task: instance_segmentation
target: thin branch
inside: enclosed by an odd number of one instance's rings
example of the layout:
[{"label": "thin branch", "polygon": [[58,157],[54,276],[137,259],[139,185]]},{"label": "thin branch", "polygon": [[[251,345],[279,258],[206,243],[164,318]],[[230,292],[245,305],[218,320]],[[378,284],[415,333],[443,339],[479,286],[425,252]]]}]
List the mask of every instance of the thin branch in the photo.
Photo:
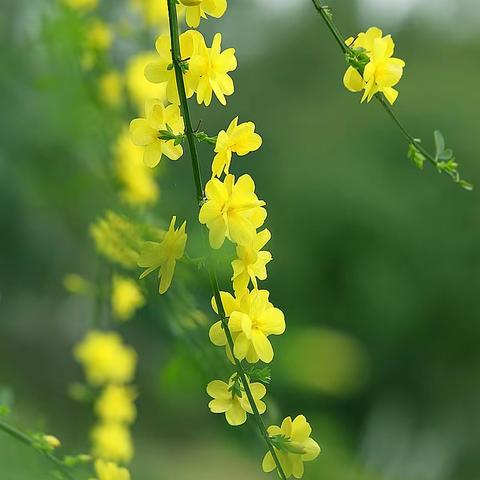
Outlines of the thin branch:
[{"label": "thin branch", "polygon": [[[196,197],[199,208],[204,200],[202,181],[198,155],[195,140],[195,131],[193,130],[187,100],[183,75],[179,36],[178,22],[176,8],[176,0],[167,0],[171,43],[172,58],[176,79],[181,108],[185,124],[185,134],[187,138],[192,163],[192,167],[196,190]],[[287,480],[286,475],[281,465],[262,418],[258,410],[243,367],[240,361],[234,357],[236,370],[241,379],[249,402],[252,409],[255,422],[273,457],[279,475],[282,480]],[[218,314],[227,338],[228,345],[232,353],[234,345],[232,335],[229,329],[226,315],[222,300],[215,270],[210,261],[207,266],[212,292],[217,304]]]},{"label": "thin branch", "polygon": [[3,421],[0,421],[0,430],[4,432],[24,444],[32,448],[43,456],[47,458],[50,462],[54,464],[56,468],[60,470],[63,475],[69,480],[74,480],[74,478],[67,469],[64,463],[58,458],[54,455],[50,453],[40,449],[35,445],[34,440],[27,435],[22,432],[11,425]]},{"label": "thin branch", "polygon": [[[446,169],[444,162],[442,162],[435,156],[431,154],[421,145],[420,140],[416,138],[406,129],[382,94],[376,93],[375,98],[385,110],[389,117],[412,146],[419,152],[441,173],[445,173],[453,179],[457,183],[467,190],[471,190],[473,186],[467,182],[461,179],[455,165],[454,169]],[[328,29],[338,44],[344,55],[354,51],[351,47],[346,45],[345,39],[333,20],[330,7],[324,5],[318,0],[312,0],[314,7],[325,23]]]}]

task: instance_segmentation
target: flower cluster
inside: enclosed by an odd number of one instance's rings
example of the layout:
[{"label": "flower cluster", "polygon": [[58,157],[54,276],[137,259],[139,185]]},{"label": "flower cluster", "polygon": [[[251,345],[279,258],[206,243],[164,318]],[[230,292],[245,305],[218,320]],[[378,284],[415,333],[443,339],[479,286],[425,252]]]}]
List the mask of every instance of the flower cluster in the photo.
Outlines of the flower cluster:
[{"label": "flower cluster", "polygon": [[[229,74],[237,68],[235,50],[231,48],[221,51],[222,35],[216,32],[210,48],[201,33],[195,30],[188,30],[180,34],[174,27],[168,35],[160,35],[156,42],[157,58],[145,66],[145,79],[164,88],[166,98],[147,99],[144,118],[133,119],[130,125],[130,135],[134,144],[144,149],[144,164],[154,168],[164,155],[175,161],[183,155],[182,144],[187,136],[191,145],[192,137],[215,145],[211,168],[211,177],[204,187],[197,178],[197,190],[205,191],[199,212],[199,222],[208,228],[210,245],[213,250],[221,249],[226,240],[236,245],[236,256],[232,261],[232,289],[234,293],[215,291],[211,306],[220,318],[210,329],[209,336],[214,345],[224,347],[228,358],[235,364],[235,371],[227,381],[213,380],[207,385],[207,393],[212,399],[208,406],[213,413],[223,413],[229,425],[241,425],[247,420],[247,414],[263,414],[268,407],[264,402],[267,379],[260,376],[256,382],[257,362],[270,363],[275,355],[270,337],[284,333],[286,326],[283,312],[272,304],[268,290],[259,288],[258,282],[267,279],[267,265],[272,259],[270,252],[264,249],[271,237],[270,231],[263,227],[267,216],[266,203],[257,196],[254,180],[247,173],[237,177],[230,172],[234,155],[243,156],[260,149],[263,140],[255,130],[255,124],[251,121],[240,123],[236,116],[227,128],[214,137],[184,129],[192,120],[180,116],[180,106],[183,113],[187,112],[184,101],[196,95],[197,104],[209,106],[214,95],[222,105],[226,105],[228,96],[234,94],[234,83]],[[145,242],[137,264],[146,268],[141,278],[159,268],[160,292],[165,294],[171,283],[176,263],[184,254],[186,240],[185,223],[177,230],[174,216],[162,242]],[[304,426],[299,434],[297,426],[302,421],[296,419],[295,428],[287,428],[289,417],[284,422],[285,426],[281,442],[276,439],[273,426],[269,443],[270,451],[278,451],[282,470],[287,477],[303,474],[303,461],[311,460],[319,453]],[[222,16],[227,7],[226,0],[182,0],[188,26],[196,28],[202,18]],[[264,462],[264,471],[271,471],[268,457]],[[169,8],[174,9],[177,2],[169,0]],[[242,363],[252,364],[252,370],[246,370]]]},{"label": "flower cluster", "polygon": [[92,428],[91,435],[93,445],[92,454],[100,460],[95,465],[99,480],[114,480],[129,479],[128,472],[124,469],[120,469],[114,462],[127,463],[133,458],[133,445],[129,429],[129,425],[135,420],[136,414],[135,400],[136,394],[133,388],[129,385],[134,376],[137,359],[136,353],[132,348],[125,345],[118,333],[92,330],[86,336],[75,348],[74,355],[83,367],[86,378],[90,385],[102,389],[95,403],[95,412],[99,420],[97,424]]},{"label": "flower cluster", "polygon": [[356,38],[351,37],[345,42],[350,49],[347,58],[350,64],[344,76],[344,84],[347,89],[353,92],[364,91],[361,101],[369,101],[378,93],[382,93],[392,105],[398,97],[398,91],[394,88],[399,82],[402,76],[405,65],[405,61],[393,57],[395,45],[391,35],[383,36],[383,31],[376,27],[372,27],[366,31],[359,33]]}]

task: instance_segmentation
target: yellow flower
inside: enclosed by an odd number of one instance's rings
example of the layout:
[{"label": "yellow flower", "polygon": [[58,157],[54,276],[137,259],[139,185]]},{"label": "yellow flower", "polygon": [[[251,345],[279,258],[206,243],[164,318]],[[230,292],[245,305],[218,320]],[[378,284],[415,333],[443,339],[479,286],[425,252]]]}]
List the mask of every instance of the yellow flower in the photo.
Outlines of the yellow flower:
[{"label": "yellow flower", "polygon": [[261,227],[265,220],[267,213],[264,207],[265,202],[258,199],[254,192],[255,186],[253,179],[247,174],[243,175],[235,182],[235,177],[229,173],[222,183],[219,179],[213,178],[207,182],[205,190],[206,200],[199,211],[199,220],[201,224],[206,224],[209,230],[209,237],[211,248],[218,249],[223,245],[225,238],[240,245],[248,245],[255,236],[257,228]]},{"label": "yellow flower", "polygon": [[75,359],[83,365],[87,379],[92,385],[101,385],[109,382],[116,383],[124,383],[132,380],[136,366],[136,353],[132,348],[124,345],[121,338],[117,333],[93,330],[88,332],[84,340],[77,345],[74,350]]},{"label": "yellow flower", "polygon": [[254,132],[256,125],[252,122],[246,122],[239,125],[237,116],[230,124],[226,132],[223,130],[218,134],[215,149],[216,154],[212,164],[212,175],[219,177],[224,172],[228,174],[232,156],[232,153],[242,156],[247,154],[260,148],[262,141],[261,136]]},{"label": "yellow flower", "polygon": [[133,448],[131,435],[127,427],[120,423],[100,423],[92,429],[91,436],[93,444],[93,453],[96,457],[117,462],[129,462],[133,456]]},{"label": "yellow flower", "polygon": [[[153,83],[166,83],[166,93],[168,101],[175,104],[180,104],[179,100],[175,72],[172,66],[171,44],[169,35],[165,34],[159,36],[156,42],[156,49],[158,53],[156,60],[148,64],[145,69],[145,76],[147,80]],[[205,48],[205,42],[201,33],[193,30],[188,30],[180,35],[180,48],[182,59],[189,59],[189,65],[198,52],[197,51],[200,47]],[[190,67],[184,74],[184,79],[187,98],[190,98],[194,93],[192,85],[196,83],[192,78]]]},{"label": "yellow flower", "polygon": [[141,252],[138,262],[138,266],[148,268],[140,275],[140,280],[158,268],[160,281],[159,288],[159,293],[162,294],[166,292],[170,286],[175,271],[176,261],[183,256],[187,239],[186,228],[186,223],[185,221],[177,231],[175,228],[176,216],[173,216],[168,230],[160,243],[152,242],[146,242]]},{"label": "yellow flower", "polygon": [[85,11],[91,10],[97,7],[98,3],[99,0],[64,0],[64,3],[71,8],[76,10]]},{"label": "yellow flower", "polygon": [[186,22],[188,26],[195,28],[199,26],[201,18],[207,18],[207,14],[216,18],[220,18],[225,12],[227,8],[227,0],[180,0],[182,4],[186,7]]},{"label": "yellow flower", "polygon": [[55,449],[60,447],[61,446],[61,442],[60,441],[56,436],[50,435],[45,435],[44,434],[43,439],[51,448]]},{"label": "yellow flower", "polygon": [[144,148],[134,145],[127,130],[124,130],[119,137],[114,147],[114,165],[117,176],[122,186],[121,197],[127,203],[134,206],[148,205],[153,203],[159,198],[159,188],[153,177],[154,171],[143,163],[143,158]]},{"label": "yellow flower", "polygon": [[106,423],[116,423],[129,424],[133,422],[136,416],[136,409],[134,403],[136,395],[132,388],[119,385],[109,384],[102,392],[95,405],[95,410],[98,416]]},{"label": "yellow flower", "polygon": [[[147,25],[152,26],[164,27],[168,22],[168,14],[167,1],[149,0],[131,0],[132,7],[141,11]],[[183,16],[185,8],[181,5],[177,5],[177,14],[180,18]]]},{"label": "yellow flower", "polygon": [[346,43],[350,45],[355,49],[363,49],[371,61],[364,68],[363,74],[357,71],[354,67],[350,66],[347,70],[344,76],[344,84],[347,89],[353,92],[364,91],[361,101],[370,101],[376,93],[382,92],[386,98],[392,105],[398,97],[398,91],[393,88],[401,79],[405,65],[404,61],[393,56],[395,46],[391,35],[383,36],[382,30],[372,26],[367,32],[360,33],[356,39],[348,39]]},{"label": "yellow flower", "polygon": [[239,292],[243,291],[247,288],[250,280],[255,288],[258,288],[257,279],[264,280],[267,278],[266,265],[272,260],[272,256],[270,252],[261,250],[271,238],[270,230],[265,229],[256,234],[252,241],[246,246],[239,245],[236,249],[237,256],[238,258],[232,261],[233,274],[232,278],[234,291]]},{"label": "yellow flower", "polygon": [[[91,225],[90,232],[95,242],[96,250],[110,260],[119,264],[126,268],[136,268],[140,249],[143,244],[143,238],[141,228],[124,217],[117,214],[109,210],[103,218],[99,218],[95,223]],[[153,234],[153,231],[148,234]]]},{"label": "yellow flower", "polygon": [[[234,356],[240,360],[246,359],[250,363],[255,363],[260,360],[266,363],[270,363],[274,355],[273,348],[267,336],[282,334],[285,330],[285,320],[282,311],[272,305],[269,301],[269,292],[264,290],[245,291],[241,296],[233,297],[227,293],[223,292],[222,300],[228,317],[228,325],[234,341]],[[227,339],[220,320],[210,327],[209,337],[216,346],[227,346]],[[216,302],[212,299],[212,306],[217,313]],[[228,346],[226,354],[229,354]]]},{"label": "yellow flower", "polygon": [[191,77],[194,82],[193,87],[197,95],[197,102],[209,106],[212,98],[213,92],[222,105],[226,105],[225,95],[229,96],[234,93],[234,83],[228,73],[237,69],[237,61],[235,55],[235,49],[231,48],[221,51],[221,45],[222,37],[220,33],[216,33],[211,46],[209,49],[204,42],[200,43],[197,54],[193,56],[189,62],[189,70]]},{"label": "yellow flower", "polygon": [[145,304],[145,299],[136,282],[131,279],[121,276],[115,275],[113,279],[111,302],[114,315],[121,321],[125,321],[131,318],[136,313],[134,312]]},{"label": "yellow flower", "polygon": [[[253,411],[251,407],[241,380],[239,379],[235,380],[236,376],[234,373],[230,378],[228,383],[218,380],[214,380],[207,385],[207,394],[214,399],[209,402],[209,408],[212,413],[225,413],[226,420],[231,425],[235,426],[243,424],[246,420],[247,416],[247,412],[253,415]],[[260,383],[249,383],[250,389],[254,398],[259,413],[262,414],[266,411],[266,404],[261,400],[266,395],[266,389],[264,385]]]},{"label": "yellow flower", "polygon": [[95,463],[95,469],[97,477],[97,480],[130,480],[130,474],[128,470],[122,467],[120,467],[116,464],[112,462],[107,462],[99,458]]},{"label": "yellow flower", "polygon": [[86,38],[87,46],[95,50],[102,51],[107,50],[111,45],[113,41],[113,34],[111,30],[106,23],[99,19],[95,17],[87,26]]},{"label": "yellow flower", "polygon": [[160,100],[154,99],[146,102],[145,113],[146,111],[146,118],[138,118],[131,121],[130,126],[130,133],[132,141],[135,145],[145,147],[144,152],[144,163],[149,167],[154,168],[160,161],[163,154],[172,160],[176,160],[183,155],[183,149],[180,144],[175,145],[175,139],[167,140],[161,139],[158,131],[171,129],[175,135],[183,134],[184,130],[184,122],[177,105],[170,105],[165,108],[163,104]]},{"label": "yellow flower", "polygon": [[122,88],[122,80],[121,76],[118,72],[114,71],[110,71],[102,75],[99,79],[99,91],[101,99],[108,105],[112,107],[116,107],[120,104],[121,100]]},{"label": "yellow flower", "polygon": [[[292,421],[291,417],[285,418],[280,427],[274,425],[267,428],[270,437],[279,436],[283,436],[286,441],[282,442],[284,449],[275,448],[276,454],[285,473],[288,479],[292,475],[297,479],[302,477],[304,472],[304,467],[303,462],[314,460],[320,454],[320,447],[310,436],[311,432],[311,428],[304,415],[299,415]],[[271,453],[269,451],[264,457],[262,467],[265,472],[270,472],[275,470],[276,466]]]},{"label": "yellow flower", "polygon": [[[147,65],[157,60],[157,54],[154,52],[142,52],[130,58],[126,68],[125,76],[126,88],[131,98],[137,107],[139,112],[143,112],[146,100],[153,98],[163,102],[166,98],[166,83],[154,84],[148,81],[145,77],[144,72]],[[162,2],[155,1],[156,4],[161,5]]]}]

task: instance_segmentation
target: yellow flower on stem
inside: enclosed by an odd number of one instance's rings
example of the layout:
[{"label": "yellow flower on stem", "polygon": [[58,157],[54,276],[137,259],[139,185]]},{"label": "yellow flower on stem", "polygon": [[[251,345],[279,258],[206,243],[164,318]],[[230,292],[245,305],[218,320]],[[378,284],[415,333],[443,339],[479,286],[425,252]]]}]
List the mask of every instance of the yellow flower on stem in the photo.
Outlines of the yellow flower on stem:
[{"label": "yellow flower on stem", "polygon": [[264,280],[267,278],[266,265],[272,260],[272,256],[270,252],[261,250],[271,238],[270,230],[265,229],[256,234],[252,241],[248,244],[244,246],[240,245],[236,247],[237,259],[232,261],[233,274],[232,279],[233,283],[233,287],[236,292],[241,292],[247,289],[249,282],[252,282],[254,288],[258,288],[257,279]]},{"label": "yellow flower on stem", "polygon": [[197,100],[198,104],[210,105],[213,92],[222,105],[226,105],[226,96],[234,94],[234,83],[228,73],[237,69],[237,61],[235,55],[235,49],[231,47],[221,52],[221,45],[222,37],[220,33],[216,33],[214,37],[211,47],[207,47],[204,42],[198,44],[199,48],[197,54],[193,56],[189,62],[189,71],[194,82],[193,87],[197,95]]},{"label": "yellow flower on stem", "polygon": [[[166,33],[158,37],[155,44],[158,55],[155,60],[145,66],[145,76],[148,81],[156,84],[161,83],[166,83],[166,95],[169,102],[176,104],[180,104],[175,73],[173,66],[170,38]],[[205,48],[205,42],[201,33],[194,30],[188,30],[179,36],[182,59],[190,63],[192,58],[196,55],[197,50],[202,46]],[[192,85],[196,84],[197,80],[192,80],[192,73],[189,67],[184,73],[184,79],[187,98],[190,98],[194,93]]]},{"label": "yellow flower on stem", "polygon": [[158,268],[160,281],[159,288],[159,293],[162,294],[166,292],[170,286],[174,274],[176,263],[183,256],[187,239],[185,220],[179,229],[175,230],[176,216],[173,216],[169,228],[161,242],[146,242],[141,252],[138,262],[138,266],[148,268],[141,274],[140,279],[145,277]]},{"label": "yellow flower on stem", "polygon": [[93,453],[96,457],[117,462],[129,462],[133,456],[133,446],[130,432],[128,428],[121,424],[112,422],[102,423],[95,426],[92,430],[91,435],[93,446]]},{"label": "yellow flower on stem", "polygon": [[[235,374],[230,377],[228,383],[218,380],[214,380],[207,385],[207,394],[214,399],[209,402],[209,408],[212,413],[225,413],[226,420],[230,425],[235,426],[245,423],[247,417],[247,413],[254,414],[251,407],[241,380]],[[266,387],[261,383],[248,383],[255,401],[259,413],[262,414],[266,411],[266,404],[261,400],[266,394]]]},{"label": "yellow flower on stem", "polygon": [[97,414],[102,420],[103,422],[110,423],[130,424],[135,420],[136,414],[136,408],[134,402],[136,395],[133,388],[120,385],[109,384],[102,392],[95,404],[95,410]]},{"label": "yellow flower on stem", "polygon": [[178,160],[183,154],[183,149],[181,144],[175,144],[175,139],[162,139],[160,131],[168,131],[175,135],[182,135],[184,132],[184,121],[180,114],[180,108],[176,105],[170,105],[165,108],[162,102],[155,99],[146,102],[145,110],[146,118],[137,118],[131,121],[130,126],[130,133],[132,141],[135,145],[144,147],[144,163],[149,167],[153,168],[159,164],[163,154],[172,160]]},{"label": "yellow flower on stem", "polygon": [[53,449],[59,448],[61,446],[61,442],[60,441],[56,436],[50,435],[44,435],[43,438],[44,441]]},{"label": "yellow flower on stem", "polygon": [[242,175],[235,183],[235,177],[230,174],[225,177],[223,182],[216,178],[212,178],[206,185],[205,190],[206,200],[199,211],[199,222],[208,226],[210,244],[213,249],[218,249],[223,245],[225,238],[240,245],[249,244],[255,236],[257,228],[262,227],[268,212],[264,208],[265,202],[259,199],[255,193],[255,185],[253,180],[248,174]]},{"label": "yellow flower on stem", "polygon": [[[139,10],[148,26],[153,26],[163,28],[168,24],[168,14],[167,3],[166,1],[150,0],[130,0],[131,5],[134,9]],[[184,15],[185,7],[182,5],[177,5],[177,14],[179,18]]]},{"label": "yellow flower on stem", "polygon": [[[266,363],[270,363],[274,355],[273,348],[267,336],[282,334],[285,330],[285,320],[282,311],[272,305],[269,301],[269,292],[265,290],[254,290],[250,292],[246,291],[235,298],[228,293],[222,292],[222,303],[225,299],[224,307],[228,318],[228,326],[234,342],[234,356],[239,360],[245,359],[250,363],[255,363],[260,360]],[[213,344],[227,347],[227,355],[231,360],[231,353],[229,349],[226,336],[220,320],[210,327],[209,336]],[[212,306],[217,313],[216,302],[212,299]]]},{"label": "yellow flower on stem", "polygon": [[88,332],[84,340],[77,345],[74,350],[74,355],[77,361],[81,363],[84,368],[87,379],[91,384],[96,386],[111,382],[114,383],[123,383],[131,381],[135,370],[137,357],[135,351],[130,347],[124,345],[121,338],[117,333],[94,330]]},{"label": "yellow flower on stem", "polygon": [[365,66],[362,72],[352,66],[349,66],[344,76],[344,84],[347,89],[354,92],[364,91],[361,101],[370,101],[376,93],[383,93],[386,99],[392,104],[396,101],[399,92],[392,87],[398,84],[403,75],[404,61],[393,56],[395,46],[391,35],[383,36],[383,32],[376,27],[371,27],[367,32],[363,32],[358,35],[356,39],[351,38],[347,40],[347,45],[351,46],[354,50],[364,51],[370,60]]},{"label": "yellow flower on stem", "polygon": [[95,469],[97,480],[130,480],[130,474],[128,470],[122,467],[119,467],[116,463],[112,462],[108,462],[99,458],[95,463]]},{"label": "yellow flower on stem", "polygon": [[227,8],[227,0],[179,0],[186,8],[186,22],[188,26],[195,28],[199,26],[201,18],[207,19],[207,15],[217,18],[220,18],[225,12]]},{"label": "yellow flower on stem", "polygon": [[227,130],[220,131],[217,137],[215,148],[216,153],[212,165],[212,172],[213,176],[220,177],[222,173],[228,174],[232,156],[233,153],[242,156],[259,149],[262,143],[262,139],[259,134],[255,133],[255,124],[252,122],[246,122],[239,125],[237,116],[230,124]]},{"label": "yellow flower on stem", "polygon": [[[320,454],[320,447],[310,436],[312,430],[304,415],[299,415],[292,421],[291,417],[285,418],[280,427],[275,425],[268,427],[267,431],[270,437],[275,437],[278,442],[274,441],[274,447],[278,458],[287,478],[293,476],[298,479],[302,477],[304,472],[304,462],[313,460]],[[262,467],[265,472],[272,472],[276,467],[271,452],[267,452],[263,460]]]},{"label": "yellow flower on stem", "polygon": [[117,319],[121,321],[125,321],[131,318],[136,313],[134,312],[145,304],[145,298],[134,280],[121,276],[115,275],[113,279],[111,303],[113,312]]}]

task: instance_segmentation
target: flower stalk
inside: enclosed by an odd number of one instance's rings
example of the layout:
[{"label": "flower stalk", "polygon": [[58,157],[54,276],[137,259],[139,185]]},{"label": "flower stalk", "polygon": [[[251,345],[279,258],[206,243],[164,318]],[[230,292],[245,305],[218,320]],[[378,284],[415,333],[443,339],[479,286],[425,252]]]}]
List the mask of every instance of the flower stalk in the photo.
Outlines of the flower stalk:
[{"label": "flower stalk", "polygon": [[[455,161],[452,151],[451,157],[446,159],[447,162],[440,160],[437,152],[436,156],[430,153],[421,145],[421,141],[409,133],[397,116],[391,107],[386,101],[384,96],[380,93],[376,93],[374,97],[380,104],[408,142],[410,150],[413,154],[415,164],[420,168],[422,168],[424,160],[428,160],[437,170],[438,172],[447,174],[456,183],[466,190],[473,190],[473,185],[461,178],[457,169],[458,165]],[[356,52],[351,46],[346,44],[345,39],[334,22],[332,13],[330,7],[324,5],[318,0],[312,0],[314,7],[321,17],[342,51],[350,65],[354,66],[362,75],[364,70],[348,60],[355,57]]]},{"label": "flower stalk", "polygon": [[74,478],[70,473],[66,467],[64,462],[51,453],[45,450],[38,448],[34,440],[29,436],[19,430],[8,423],[0,419],[0,430],[7,434],[11,437],[16,439],[22,443],[32,448],[36,451],[41,454],[49,460],[61,473],[66,479],[70,480],[74,480]]},{"label": "flower stalk", "polygon": [[[204,192],[198,154],[195,141],[196,133],[193,128],[188,105],[183,74],[183,61],[181,57],[178,22],[176,7],[176,0],[167,0],[171,43],[171,50],[180,103],[185,125],[185,134],[189,148],[196,191],[196,198],[199,208],[204,200]],[[255,420],[260,433],[273,457],[278,474],[282,480],[287,480],[286,475],[279,460],[273,444],[258,409],[248,382],[246,374],[241,362],[234,355],[235,368],[241,380]],[[208,259],[207,268],[212,291],[218,310],[218,316],[222,323],[230,351],[234,351],[234,341],[228,325],[228,321],[222,301],[216,273],[212,262]]]}]

